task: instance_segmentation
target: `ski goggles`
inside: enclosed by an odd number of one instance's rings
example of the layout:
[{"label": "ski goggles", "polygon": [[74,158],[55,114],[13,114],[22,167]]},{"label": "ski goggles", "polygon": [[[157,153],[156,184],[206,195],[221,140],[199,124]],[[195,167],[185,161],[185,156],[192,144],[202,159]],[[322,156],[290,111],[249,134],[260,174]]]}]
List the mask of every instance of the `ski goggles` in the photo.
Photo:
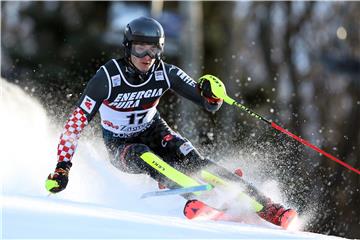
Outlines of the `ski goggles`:
[{"label": "ski goggles", "polygon": [[154,44],[138,43],[133,43],[132,46],[131,50],[131,54],[139,58],[142,58],[146,56],[147,55],[151,58],[153,59],[160,55],[162,52],[162,48]]}]

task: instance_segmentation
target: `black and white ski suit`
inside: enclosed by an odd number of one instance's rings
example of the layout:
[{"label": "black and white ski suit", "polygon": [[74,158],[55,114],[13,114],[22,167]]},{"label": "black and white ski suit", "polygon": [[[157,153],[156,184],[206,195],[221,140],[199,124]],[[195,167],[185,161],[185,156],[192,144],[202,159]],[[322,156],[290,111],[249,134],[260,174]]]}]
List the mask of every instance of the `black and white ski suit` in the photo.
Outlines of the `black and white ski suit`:
[{"label": "black and white ski suit", "polygon": [[58,147],[58,161],[70,161],[75,151],[80,134],[84,127],[89,123],[96,113],[100,113],[101,123],[105,144],[111,155],[112,164],[123,171],[133,173],[146,173],[158,181],[169,186],[174,184],[164,177],[138,157],[146,151],[151,151],[158,155],[171,165],[187,173],[198,170],[207,160],[202,157],[189,141],[173,131],[161,117],[156,108],[162,95],[169,89],[203,107],[209,111],[218,111],[223,101],[216,99],[210,99],[202,96],[198,84],[182,70],[176,66],[160,61],[153,65],[146,79],[139,79],[139,75],[132,70],[124,59],[112,59],[100,68],[95,75],[89,82],[77,104],[77,108],[70,116],[67,122]]}]

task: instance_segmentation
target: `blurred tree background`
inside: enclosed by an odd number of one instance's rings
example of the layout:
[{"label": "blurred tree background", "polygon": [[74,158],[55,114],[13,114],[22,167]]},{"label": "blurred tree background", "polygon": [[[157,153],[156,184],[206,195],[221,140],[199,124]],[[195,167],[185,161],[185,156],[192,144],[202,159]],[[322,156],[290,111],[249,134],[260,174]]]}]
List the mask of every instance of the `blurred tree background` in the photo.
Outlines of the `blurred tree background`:
[{"label": "blurred tree background", "polygon": [[[230,96],[234,96],[251,109],[280,124],[358,169],[360,164],[360,23],[357,19],[360,8],[360,2],[178,2],[174,1],[118,2],[61,2],[1,1],[1,77],[20,86],[39,100],[54,119],[63,122],[79,97],[87,82],[100,66],[111,58],[118,58],[123,55],[122,34],[125,25],[134,18],[142,15],[154,17],[163,24],[166,36],[165,61],[179,66],[195,79],[206,73],[214,74],[224,81]],[[215,114],[210,114],[169,92],[163,98],[159,110],[170,125],[195,143],[204,154],[231,167],[240,166],[245,169],[245,176],[254,182],[272,179],[276,179],[289,203],[305,215],[311,213],[304,229],[310,231],[360,239],[360,176],[320,155],[291,139],[273,130],[250,116],[225,105]]]}]

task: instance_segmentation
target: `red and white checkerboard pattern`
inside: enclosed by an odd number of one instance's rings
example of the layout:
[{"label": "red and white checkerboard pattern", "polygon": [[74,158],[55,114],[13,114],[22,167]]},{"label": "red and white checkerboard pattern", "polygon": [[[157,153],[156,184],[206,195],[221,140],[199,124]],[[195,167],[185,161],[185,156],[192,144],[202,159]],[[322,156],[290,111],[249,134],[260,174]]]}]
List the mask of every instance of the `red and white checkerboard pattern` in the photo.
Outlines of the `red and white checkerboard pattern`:
[{"label": "red and white checkerboard pattern", "polygon": [[72,158],[76,149],[78,140],[80,138],[80,134],[81,132],[88,123],[87,119],[83,111],[83,110],[78,107],[77,107],[73,113],[70,116],[65,125],[64,130],[60,137],[60,141],[58,145],[58,162],[66,161],[70,161]]}]

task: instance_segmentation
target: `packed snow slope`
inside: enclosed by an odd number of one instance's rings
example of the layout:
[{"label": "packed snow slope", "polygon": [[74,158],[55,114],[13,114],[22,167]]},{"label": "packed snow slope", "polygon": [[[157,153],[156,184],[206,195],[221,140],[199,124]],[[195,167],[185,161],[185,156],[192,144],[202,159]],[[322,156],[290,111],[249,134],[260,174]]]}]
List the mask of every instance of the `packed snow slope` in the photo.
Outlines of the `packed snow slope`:
[{"label": "packed snow slope", "polygon": [[1,133],[2,217],[2,238],[83,238],[87,239],[94,238],[102,239],[109,238],[176,239],[200,238],[209,239],[331,239],[335,237],[297,231],[285,231],[269,224],[254,225],[242,223],[199,221],[192,221],[185,219],[182,213],[185,200],[179,196],[174,196],[140,199],[140,195],[147,191],[152,191],[158,189],[156,183],[146,176],[125,174],[119,171],[110,164],[103,145],[100,136],[94,137],[90,140],[85,137],[81,139],[73,161],[73,166],[70,172],[70,179],[67,189],[61,193],[49,195],[44,188],[44,183],[47,176],[54,168],[56,164],[56,149],[58,139],[62,126],[57,126],[46,114],[42,106],[17,87],[1,79]]}]

